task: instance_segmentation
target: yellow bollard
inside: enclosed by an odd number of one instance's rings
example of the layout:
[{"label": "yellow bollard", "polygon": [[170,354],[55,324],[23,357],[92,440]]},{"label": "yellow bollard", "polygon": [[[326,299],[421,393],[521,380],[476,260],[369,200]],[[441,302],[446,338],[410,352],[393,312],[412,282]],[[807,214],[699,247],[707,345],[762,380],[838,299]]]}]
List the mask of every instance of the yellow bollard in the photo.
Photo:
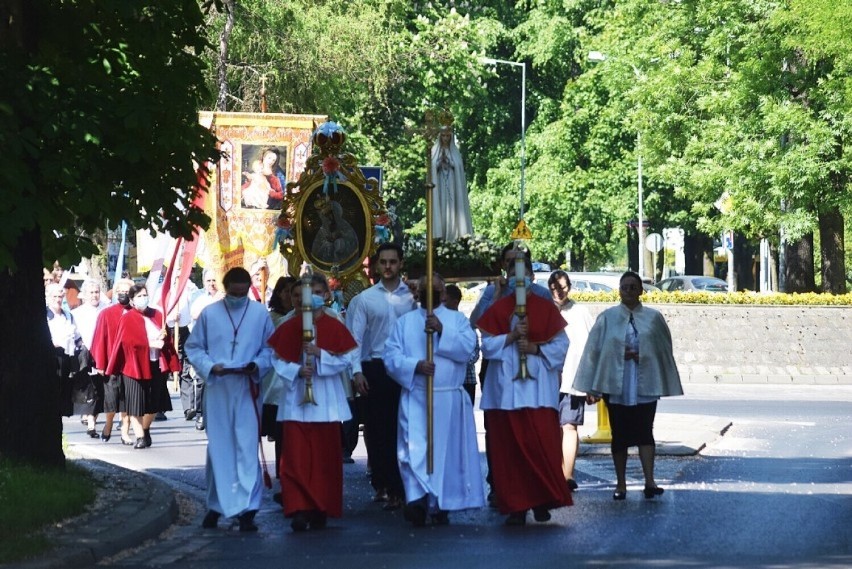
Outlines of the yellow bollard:
[{"label": "yellow bollard", "polygon": [[597,404],[597,431],[583,439],[583,443],[600,444],[608,444],[612,442],[612,436],[609,418],[608,409],[602,398]]}]

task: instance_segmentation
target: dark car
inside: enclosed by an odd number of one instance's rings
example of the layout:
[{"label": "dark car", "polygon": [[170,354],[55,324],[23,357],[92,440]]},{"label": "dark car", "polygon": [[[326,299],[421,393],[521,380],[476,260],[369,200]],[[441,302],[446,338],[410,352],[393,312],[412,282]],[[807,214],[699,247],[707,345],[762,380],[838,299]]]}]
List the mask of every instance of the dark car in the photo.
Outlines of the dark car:
[{"label": "dark car", "polygon": [[685,275],[681,276],[671,277],[658,282],[656,286],[663,291],[700,291],[724,293],[728,292],[728,285],[724,280],[714,277]]}]

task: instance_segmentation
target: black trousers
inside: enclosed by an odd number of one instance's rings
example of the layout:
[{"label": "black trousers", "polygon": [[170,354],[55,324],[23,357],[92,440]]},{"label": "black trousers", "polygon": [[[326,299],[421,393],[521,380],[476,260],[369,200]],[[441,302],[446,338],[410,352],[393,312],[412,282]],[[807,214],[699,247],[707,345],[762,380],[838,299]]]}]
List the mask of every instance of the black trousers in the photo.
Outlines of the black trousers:
[{"label": "black trousers", "polygon": [[362,362],[362,370],[369,384],[369,392],[367,396],[367,411],[365,419],[366,443],[371,471],[371,484],[376,489],[387,489],[389,496],[404,498],[404,491],[397,459],[397,439],[398,415],[401,387],[387,375],[383,361],[378,358],[367,362]]}]

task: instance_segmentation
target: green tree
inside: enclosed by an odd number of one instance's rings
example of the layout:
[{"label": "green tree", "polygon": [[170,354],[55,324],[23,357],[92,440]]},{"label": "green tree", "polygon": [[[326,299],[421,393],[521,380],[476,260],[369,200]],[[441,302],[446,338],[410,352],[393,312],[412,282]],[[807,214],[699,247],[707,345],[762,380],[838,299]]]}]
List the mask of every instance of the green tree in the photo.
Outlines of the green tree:
[{"label": "green tree", "polygon": [[55,357],[45,319],[42,267],[57,258],[67,263],[92,254],[96,249],[89,235],[107,225],[125,219],[136,227],[154,228],[176,235],[191,236],[192,225],[209,222],[202,211],[188,206],[195,196],[195,163],[218,159],[213,136],[197,123],[200,101],[206,98],[199,52],[204,48],[202,12],[196,0],[155,1],[127,3],[122,0],[81,0],[62,2],[47,0],[1,0],[0,11],[0,73],[5,87],[0,95],[0,182],[5,189],[0,211],[0,302],[3,312],[0,370],[0,455],[51,465],[63,465]]}]

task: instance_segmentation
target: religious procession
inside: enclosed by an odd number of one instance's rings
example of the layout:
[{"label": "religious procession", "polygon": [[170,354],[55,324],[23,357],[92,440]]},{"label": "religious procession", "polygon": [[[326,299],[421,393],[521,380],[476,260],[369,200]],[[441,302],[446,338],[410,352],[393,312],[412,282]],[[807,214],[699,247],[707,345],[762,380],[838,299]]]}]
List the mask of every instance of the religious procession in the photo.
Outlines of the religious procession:
[{"label": "religious procession", "polygon": [[[494,265],[477,269],[486,283],[469,314],[460,310],[460,282],[471,278],[445,266],[440,247],[473,235],[464,168],[448,112],[431,118],[425,183],[426,231],[423,260],[409,262],[382,197],[380,177],[344,150],[347,134],[340,124],[303,117],[255,116],[261,134],[246,134],[235,112],[201,117],[212,124],[228,153],[204,183],[206,201],[201,205],[215,222],[208,231],[175,243],[165,272],[165,254],[136,280],[124,271],[122,250],[109,294],[96,279],[85,279],[77,291],[60,268],[45,272],[47,319],[57,358],[65,416],[79,415],[88,436],[107,444],[114,440],[134,451],[156,452],[157,424],[172,407],[170,392],[179,393],[183,414],[207,440],[207,509],[201,527],[214,530],[222,517],[238,520],[239,531],[252,532],[267,487],[295,533],[322,529],[343,514],[343,466],[363,436],[374,501],[387,511],[400,510],[412,526],[451,524],[451,513],[490,506],[501,511],[508,526],[548,522],[554,509],[571,506],[578,487],[573,475],[585,405],[603,401],[611,421],[615,500],[626,499],[627,448],[638,446],[648,500],[665,492],[655,483],[653,423],[658,398],[682,394],[668,327],[659,312],[641,305],[642,279],[631,271],[620,277],[620,303],[595,320],[569,296],[572,281],[566,271],[552,271],[545,286],[535,283],[523,217]],[[485,415],[485,446],[480,449],[474,415],[476,402]],[[262,439],[274,442],[274,457],[265,457]],[[256,142],[275,138],[289,124],[277,147]],[[199,285],[191,279],[196,264],[204,265]]]}]

